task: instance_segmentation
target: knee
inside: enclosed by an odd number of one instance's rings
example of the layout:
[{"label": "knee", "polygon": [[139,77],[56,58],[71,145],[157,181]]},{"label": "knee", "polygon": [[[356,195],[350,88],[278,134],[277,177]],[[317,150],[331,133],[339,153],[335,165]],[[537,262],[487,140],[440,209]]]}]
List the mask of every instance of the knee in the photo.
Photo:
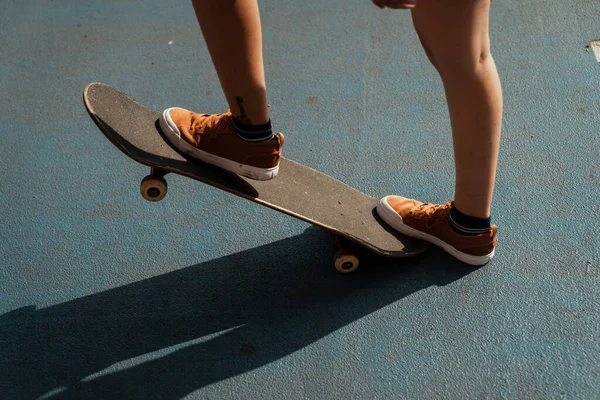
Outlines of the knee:
[{"label": "knee", "polygon": [[430,50],[431,54],[430,58],[443,79],[446,76],[469,78],[474,78],[479,77],[487,73],[492,57],[488,44],[467,49],[442,49],[438,51]]}]

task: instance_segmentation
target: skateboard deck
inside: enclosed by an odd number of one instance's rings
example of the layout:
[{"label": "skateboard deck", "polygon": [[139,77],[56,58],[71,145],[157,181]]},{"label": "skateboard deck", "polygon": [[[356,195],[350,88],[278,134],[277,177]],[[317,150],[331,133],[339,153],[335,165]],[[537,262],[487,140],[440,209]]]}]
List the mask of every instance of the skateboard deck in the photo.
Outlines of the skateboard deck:
[{"label": "skateboard deck", "polygon": [[[267,181],[256,181],[248,179],[183,155],[169,145],[163,138],[158,122],[160,112],[145,107],[111,86],[100,83],[89,83],[84,90],[83,96],[86,109],[97,126],[114,145],[132,159],[151,168],[151,174],[142,180],[141,189],[142,196],[148,200],[160,200],[166,193],[166,182],[163,177],[168,173],[175,173],[194,179],[328,230],[336,236],[350,240],[382,256],[400,258],[420,254],[429,247],[428,243],[396,233],[377,216],[376,209],[379,200],[361,192],[334,178],[288,159],[282,157],[278,177]],[[358,265],[358,258],[343,250],[335,256],[335,267],[341,272],[352,272]]]}]

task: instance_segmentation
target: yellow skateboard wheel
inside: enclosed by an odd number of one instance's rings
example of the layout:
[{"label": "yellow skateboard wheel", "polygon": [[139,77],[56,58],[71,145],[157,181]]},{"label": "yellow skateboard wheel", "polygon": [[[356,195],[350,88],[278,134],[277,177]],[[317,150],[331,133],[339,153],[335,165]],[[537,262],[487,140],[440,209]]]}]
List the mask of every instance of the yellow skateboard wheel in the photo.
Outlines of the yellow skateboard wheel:
[{"label": "yellow skateboard wheel", "polygon": [[354,272],[358,268],[359,264],[359,259],[355,256],[344,251],[345,250],[339,250],[334,256],[334,264],[337,271],[341,273],[349,273]]},{"label": "yellow skateboard wheel", "polygon": [[140,187],[140,192],[143,198],[148,201],[152,201],[154,202],[162,200],[166,196],[167,192],[167,183],[164,178],[151,175],[147,175],[141,182]]}]

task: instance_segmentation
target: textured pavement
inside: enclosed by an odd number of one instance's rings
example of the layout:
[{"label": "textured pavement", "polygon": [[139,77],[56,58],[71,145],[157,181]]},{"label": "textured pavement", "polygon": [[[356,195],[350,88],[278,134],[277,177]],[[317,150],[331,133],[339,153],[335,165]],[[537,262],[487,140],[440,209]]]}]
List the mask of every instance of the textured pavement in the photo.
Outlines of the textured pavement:
[{"label": "textured pavement", "polygon": [[[170,193],[157,204],[145,202],[138,193],[139,181],[148,171],[116,150],[93,125],[82,104],[82,89],[91,80],[108,83],[154,109],[181,106],[207,112],[222,112],[226,106],[189,2],[56,0],[0,0],[0,398],[193,399],[600,399],[600,67],[590,42],[600,39],[600,3],[589,0],[549,3],[542,0],[492,2],[493,52],[504,84],[505,118],[493,219],[500,229],[497,257],[486,268],[469,269],[438,250],[402,262],[367,257],[359,271],[347,277],[336,273],[330,262],[336,246],[325,232],[286,216],[181,177],[168,176]],[[286,155],[376,197],[396,193],[432,202],[446,202],[453,193],[453,166],[449,125],[441,84],[419,46],[407,12],[380,11],[365,0],[343,2],[262,0],[266,69],[272,120],[287,135]]]}]

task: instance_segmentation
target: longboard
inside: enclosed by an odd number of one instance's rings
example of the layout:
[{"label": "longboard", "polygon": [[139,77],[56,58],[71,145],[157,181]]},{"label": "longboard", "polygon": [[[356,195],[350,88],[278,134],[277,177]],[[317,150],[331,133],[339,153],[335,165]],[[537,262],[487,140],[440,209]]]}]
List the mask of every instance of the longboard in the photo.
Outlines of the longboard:
[{"label": "longboard", "polygon": [[[328,230],[337,237],[345,238],[382,256],[399,258],[417,255],[428,249],[429,245],[425,242],[405,236],[392,230],[377,216],[376,209],[379,200],[361,192],[332,177],[283,157],[280,162],[279,174],[276,178],[266,181],[251,180],[183,155],[169,145],[162,136],[158,122],[160,112],[145,107],[115,88],[101,83],[90,83],[84,88],[83,98],[86,109],[101,132],[119,149],[129,157],[139,163],[150,167],[150,174],[141,181],[140,190],[143,197],[151,201],[159,201],[166,195],[167,186],[164,176],[168,173],[176,173],[212,186]],[[359,265],[358,257],[342,248],[334,257],[334,265],[339,272],[353,272]]]}]

